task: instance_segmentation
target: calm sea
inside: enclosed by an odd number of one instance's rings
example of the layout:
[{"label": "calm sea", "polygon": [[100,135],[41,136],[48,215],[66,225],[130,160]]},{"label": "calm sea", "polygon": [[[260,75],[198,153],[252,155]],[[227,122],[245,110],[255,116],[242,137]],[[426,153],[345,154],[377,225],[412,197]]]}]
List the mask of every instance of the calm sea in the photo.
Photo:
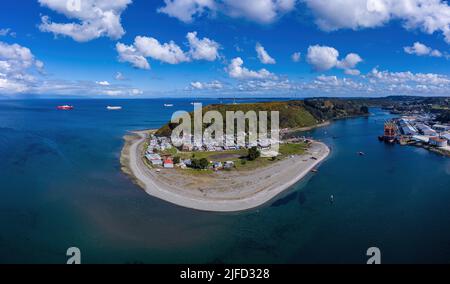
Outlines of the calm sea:
[{"label": "calm sea", "polygon": [[[373,108],[371,117],[341,120],[306,134],[325,141],[332,149],[332,153],[319,169],[319,173],[312,175],[266,206],[246,212],[227,214],[206,213],[178,207],[150,197],[120,172],[119,154],[123,143],[122,137],[130,130],[158,127],[168,121],[175,110],[191,110],[190,100],[71,100],[67,101],[47,100],[0,101],[0,263],[66,263],[66,249],[75,246],[81,249],[83,263],[366,263],[366,250],[370,247],[380,247],[384,263],[450,263],[450,159],[417,148],[385,145],[377,140],[385,121],[391,115]],[[66,103],[75,105],[76,110],[67,112],[55,110],[55,106]],[[123,111],[106,111],[105,105],[123,105]],[[164,108],[163,103],[174,103],[174,108]],[[203,103],[218,103],[218,100],[204,100]],[[334,204],[329,203],[330,195],[334,195]],[[366,152],[365,156],[356,155],[360,151]]]}]

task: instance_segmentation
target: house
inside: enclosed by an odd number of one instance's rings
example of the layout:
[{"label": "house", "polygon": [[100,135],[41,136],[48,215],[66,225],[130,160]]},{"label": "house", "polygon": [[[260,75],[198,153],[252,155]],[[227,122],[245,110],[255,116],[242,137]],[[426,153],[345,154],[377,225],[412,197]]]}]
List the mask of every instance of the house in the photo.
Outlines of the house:
[{"label": "house", "polygon": [[162,164],[162,159],[160,155],[152,153],[148,153],[147,155],[146,153],[146,159],[154,166],[161,166]]},{"label": "house", "polygon": [[212,165],[213,163],[213,168],[217,170],[218,169],[219,169],[223,168],[223,164],[220,162],[213,162]]},{"label": "house", "polygon": [[172,159],[170,158],[165,158],[163,162],[164,168],[174,168],[174,163]]},{"label": "house", "polygon": [[161,159],[154,159],[156,160],[152,160],[150,161],[153,166],[162,166],[163,163]]},{"label": "house", "polygon": [[226,169],[230,169],[234,167],[234,162],[232,161],[227,161],[226,163],[225,161],[224,168]]},{"label": "house", "polygon": [[447,140],[442,138],[436,137],[430,137],[429,142],[429,144],[437,147],[446,147],[447,145]]}]

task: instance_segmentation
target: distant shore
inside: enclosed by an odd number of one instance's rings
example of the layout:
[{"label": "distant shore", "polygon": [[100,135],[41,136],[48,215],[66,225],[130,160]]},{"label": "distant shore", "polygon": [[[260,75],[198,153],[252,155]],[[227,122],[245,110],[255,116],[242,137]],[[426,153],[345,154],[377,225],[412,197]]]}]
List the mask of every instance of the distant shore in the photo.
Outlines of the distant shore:
[{"label": "distant shore", "polygon": [[306,176],[309,172],[317,167],[330,153],[330,150],[324,143],[313,141],[306,154],[297,156],[293,156],[274,163],[268,166],[249,171],[235,171],[206,174],[195,174],[181,170],[167,169],[162,169],[158,172],[148,167],[143,160],[144,145],[150,131],[145,129],[144,131],[136,131],[124,137],[125,143],[121,155],[122,170],[150,195],[180,206],[204,211],[223,212],[231,212],[242,211],[258,207],[263,205],[271,200]]}]

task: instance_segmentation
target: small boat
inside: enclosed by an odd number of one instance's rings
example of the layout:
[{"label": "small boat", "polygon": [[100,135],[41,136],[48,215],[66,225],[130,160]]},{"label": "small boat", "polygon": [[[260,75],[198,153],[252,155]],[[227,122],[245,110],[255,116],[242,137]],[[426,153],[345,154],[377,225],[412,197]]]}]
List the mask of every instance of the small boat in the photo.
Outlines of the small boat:
[{"label": "small boat", "polygon": [[123,108],[120,106],[107,106],[107,109],[110,110],[120,110]]},{"label": "small boat", "polygon": [[334,195],[331,195],[330,198],[330,203],[334,203]]},{"label": "small boat", "polygon": [[171,104],[164,104],[164,107],[172,107],[175,105]]},{"label": "small boat", "polygon": [[317,173],[318,173],[318,170],[316,169],[314,169],[310,172]]},{"label": "small boat", "polygon": [[358,155],[363,156],[366,154],[363,152],[358,152]]},{"label": "small boat", "polygon": [[57,106],[57,109],[60,110],[73,110],[74,108],[73,106],[69,105],[60,105],[62,106]]}]

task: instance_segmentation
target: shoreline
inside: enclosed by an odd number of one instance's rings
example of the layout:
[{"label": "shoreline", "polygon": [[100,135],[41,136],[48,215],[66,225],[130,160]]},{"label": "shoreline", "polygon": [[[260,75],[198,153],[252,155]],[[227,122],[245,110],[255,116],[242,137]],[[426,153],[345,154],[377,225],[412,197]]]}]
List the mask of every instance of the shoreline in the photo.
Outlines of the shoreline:
[{"label": "shoreline", "polygon": [[[191,175],[187,181],[186,174],[173,169],[167,170],[161,169],[159,173],[147,167],[142,156],[143,146],[150,130],[134,131],[129,135],[124,136],[125,144],[122,150],[120,159],[123,172],[132,178],[133,182],[145,190],[149,195],[180,206],[203,211],[218,212],[237,212],[257,208],[267,203],[298,182],[319,165],[330,153],[330,149],[323,143],[314,141],[307,154],[291,157],[262,168],[245,172],[215,173],[205,177]],[[313,161],[312,156],[318,159]]]}]

